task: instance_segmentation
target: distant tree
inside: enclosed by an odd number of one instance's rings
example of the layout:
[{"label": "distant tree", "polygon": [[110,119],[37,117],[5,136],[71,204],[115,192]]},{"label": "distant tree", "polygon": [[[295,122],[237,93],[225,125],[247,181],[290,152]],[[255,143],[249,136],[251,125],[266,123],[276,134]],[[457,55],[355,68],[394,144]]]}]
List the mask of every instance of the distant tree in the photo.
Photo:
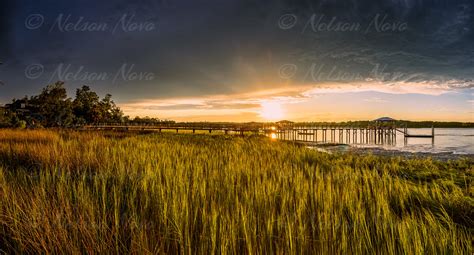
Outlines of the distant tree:
[{"label": "distant tree", "polygon": [[0,109],[0,127],[22,127],[26,125],[28,127],[69,127],[75,124],[84,124],[120,122],[126,122],[131,121],[129,117],[124,115],[121,109],[115,103],[112,99],[112,95],[108,94],[101,100],[98,95],[87,86],[81,88],[76,90],[76,96],[74,100],[67,97],[67,92],[64,86],[64,82],[57,82],[44,88],[39,95],[33,96],[29,98],[26,96],[22,99],[13,99],[12,103]]},{"label": "distant tree", "polygon": [[72,102],[70,98],[67,98],[67,92],[64,86],[64,82],[57,82],[54,84],[49,85],[45,88],[44,88],[40,94],[31,98],[31,103],[37,107],[37,113],[42,116],[41,125],[48,127],[67,127],[73,125],[74,116],[72,106]]},{"label": "distant tree", "polygon": [[11,120],[12,116],[11,112],[4,108],[0,108],[0,127],[10,127],[11,125]]},{"label": "distant tree", "polygon": [[101,118],[100,114],[101,115],[99,107],[99,96],[87,86],[83,86],[82,88],[76,90],[76,97],[73,102],[73,111],[76,117],[76,123],[81,124],[98,122]]},{"label": "distant tree", "polygon": [[115,103],[112,99],[112,95],[108,94],[101,100],[99,100],[99,96],[87,86],[83,86],[82,88],[76,90],[76,97],[73,103],[73,107],[76,118],[76,123],[80,124],[89,123],[99,123],[122,122],[123,118],[123,113],[119,107],[117,107]]},{"label": "distant tree", "polygon": [[133,119],[131,121],[127,115],[126,119],[128,119],[130,123],[143,124],[151,124],[149,125],[156,124],[171,124],[175,123],[175,121],[167,120],[163,120],[156,118],[152,118],[148,116],[142,117],[137,116]]},{"label": "distant tree", "polygon": [[122,122],[124,114],[123,113],[120,108],[117,107],[115,103],[112,99],[112,95],[108,94],[101,100],[100,105],[100,107],[103,119],[103,122]]}]

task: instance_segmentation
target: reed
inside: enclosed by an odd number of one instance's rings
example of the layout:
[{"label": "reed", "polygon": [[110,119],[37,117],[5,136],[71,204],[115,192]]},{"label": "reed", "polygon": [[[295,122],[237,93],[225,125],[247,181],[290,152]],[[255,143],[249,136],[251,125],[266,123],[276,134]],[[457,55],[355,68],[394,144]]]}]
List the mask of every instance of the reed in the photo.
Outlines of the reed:
[{"label": "reed", "polygon": [[301,253],[324,254],[400,254],[473,254],[472,241],[474,212],[473,161],[468,159],[445,162],[428,159],[409,159],[365,155],[340,154],[330,155],[288,143],[272,141],[260,136],[239,137],[220,135],[160,134],[132,134],[107,132],[41,131],[0,130],[0,253],[122,253],[149,254],[173,253],[196,254],[262,254],[273,253],[282,254]]}]

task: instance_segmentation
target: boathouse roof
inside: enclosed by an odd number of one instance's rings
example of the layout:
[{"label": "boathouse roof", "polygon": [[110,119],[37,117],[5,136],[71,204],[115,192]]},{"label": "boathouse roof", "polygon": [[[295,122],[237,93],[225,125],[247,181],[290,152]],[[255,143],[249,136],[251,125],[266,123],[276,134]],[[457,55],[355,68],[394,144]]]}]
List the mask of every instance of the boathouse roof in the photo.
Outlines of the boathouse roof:
[{"label": "boathouse roof", "polygon": [[396,120],[392,118],[388,117],[383,117],[373,120],[375,122],[395,122]]},{"label": "boathouse roof", "polygon": [[294,122],[287,120],[282,120],[275,123],[279,124],[293,124]]}]

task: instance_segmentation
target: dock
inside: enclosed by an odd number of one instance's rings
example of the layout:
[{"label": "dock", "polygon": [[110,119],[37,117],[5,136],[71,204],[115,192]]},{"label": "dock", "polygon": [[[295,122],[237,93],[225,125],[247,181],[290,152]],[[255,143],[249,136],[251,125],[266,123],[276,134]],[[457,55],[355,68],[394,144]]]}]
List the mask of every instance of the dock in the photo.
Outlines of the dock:
[{"label": "dock", "polygon": [[291,128],[279,128],[273,133],[272,138],[279,140],[292,141],[309,145],[334,144],[396,144],[396,131],[394,128],[386,127],[313,127],[293,127]]},{"label": "dock", "polygon": [[403,134],[405,143],[407,143],[407,139],[410,138],[425,138],[432,139],[432,144],[434,144],[435,134],[435,130],[433,126],[432,126],[431,130],[432,128],[431,134],[411,134],[408,132],[408,128],[405,126],[403,130],[397,129],[395,130],[398,132],[399,132]]},{"label": "dock", "polygon": [[79,129],[84,130],[106,130],[129,131],[147,131],[162,132],[166,131],[170,132],[180,133],[184,132],[196,134],[198,131],[211,134],[241,135],[250,134],[267,136],[274,140],[291,141],[307,145],[336,144],[356,144],[395,145],[397,142],[397,134],[403,135],[405,142],[409,138],[430,138],[434,141],[434,127],[431,134],[409,134],[406,127],[402,129],[392,125],[372,125],[365,127],[327,126],[304,126],[254,123],[252,124],[233,124],[203,123],[199,124],[193,123],[175,123],[171,124],[155,125],[145,124],[101,124],[84,126]]},{"label": "dock", "polygon": [[154,131],[158,132],[169,131],[174,131],[178,133],[185,131],[195,133],[198,131],[203,131],[207,133],[239,134],[242,135],[250,133],[257,134],[261,132],[260,128],[252,126],[239,125],[235,125],[207,124],[197,125],[181,124],[176,124],[155,125],[145,124],[107,124],[87,125],[78,129],[83,130],[104,130],[127,131]]}]

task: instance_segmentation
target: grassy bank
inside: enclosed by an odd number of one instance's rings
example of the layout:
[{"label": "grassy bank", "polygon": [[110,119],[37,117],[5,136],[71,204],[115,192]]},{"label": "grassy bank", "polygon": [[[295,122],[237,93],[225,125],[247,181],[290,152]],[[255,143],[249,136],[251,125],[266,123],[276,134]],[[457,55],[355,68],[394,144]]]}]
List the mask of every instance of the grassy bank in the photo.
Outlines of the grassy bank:
[{"label": "grassy bank", "polygon": [[115,133],[94,133],[0,130],[0,252],[85,253],[89,252],[178,253],[192,254],[229,253],[345,253],[410,254],[473,253],[472,242],[474,211],[473,162],[469,160],[442,162],[425,159],[380,158],[375,156],[329,155],[289,144],[275,142],[259,137],[242,138],[225,136],[160,134],[130,135]]}]

